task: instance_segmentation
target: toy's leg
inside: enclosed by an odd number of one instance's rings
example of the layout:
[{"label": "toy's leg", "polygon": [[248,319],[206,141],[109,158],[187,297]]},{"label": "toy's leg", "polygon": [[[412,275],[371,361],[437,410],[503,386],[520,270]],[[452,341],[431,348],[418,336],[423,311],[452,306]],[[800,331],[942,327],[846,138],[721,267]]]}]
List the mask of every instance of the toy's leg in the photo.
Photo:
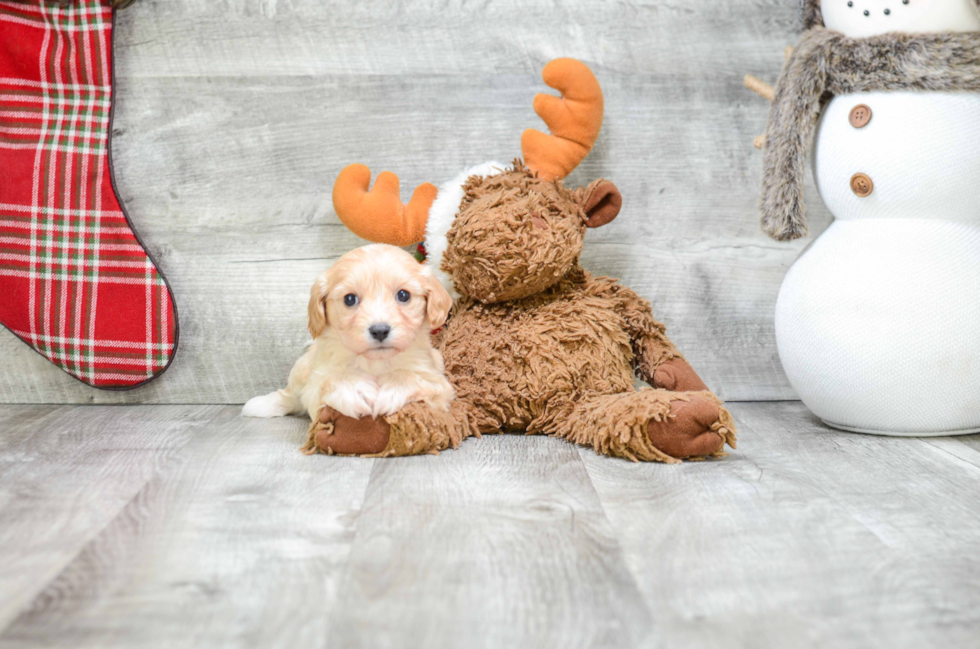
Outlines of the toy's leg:
[{"label": "toy's leg", "polygon": [[397,413],[383,418],[367,418],[355,419],[342,415],[328,406],[321,409],[318,420],[312,423],[309,430],[309,438],[303,449],[307,454],[318,453],[383,457],[425,454],[458,447],[462,440],[475,434],[468,404],[458,399],[447,413],[419,403],[410,404]]},{"label": "toy's leg", "polygon": [[634,369],[640,378],[655,387],[671,391],[706,391],[708,388],[666,335],[666,327],[654,319],[651,310],[650,303],[628,288],[612,283],[606,288],[626,322],[634,354]]},{"label": "toy's leg", "polygon": [[655,387],[670,391],[709,391],[707,386],[683,357],[677,356],[659,365],[654,372],[650,383]]},{"label": "toy's leg", "polygon": [[735,448],[735,431],[731,416],[711,392],[669,392],[664,390],[642,389],[636,392],[588,397],[572,406],[570,415],[547,431],[579,444],[590,445],[601,454],[646,461],[676,462],[682,459],[720,456],[725,443]]},{"label": "toy's leg", "polygon": [[646,327],[632,332],[635,357],[634,366],[640,378],[657,388],[673,391],[705,391],[709,389],[691,366],[667,337],[663,326],[653,321],[651,317],[636,318]]}]

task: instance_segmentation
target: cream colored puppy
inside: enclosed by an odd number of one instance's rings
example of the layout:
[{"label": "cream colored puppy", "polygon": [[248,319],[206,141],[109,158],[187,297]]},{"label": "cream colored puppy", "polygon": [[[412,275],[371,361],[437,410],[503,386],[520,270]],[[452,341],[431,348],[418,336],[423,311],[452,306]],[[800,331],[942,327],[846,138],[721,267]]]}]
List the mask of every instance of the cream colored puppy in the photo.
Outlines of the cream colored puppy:
[{"label": "cream colored puppy", "polygon": [[420,401],[446,412],[454,396],[454,390],[445,378],[442,354],[431,346],[430,331],[444,324],[452,303],[451,298],[428,266],[419,263],[408,252],[393,246],[376,244],[362,247],[344,255],[328,270],[320,275],[312,288],[309,304],[309,329],[314,341],[290,372],[287,388],[247,401],[242,412],[243,416],[274,417],[305,412],[316,422],[320,408],[326,405],[349,417],[378,417],[395,413],[409,403]]}]

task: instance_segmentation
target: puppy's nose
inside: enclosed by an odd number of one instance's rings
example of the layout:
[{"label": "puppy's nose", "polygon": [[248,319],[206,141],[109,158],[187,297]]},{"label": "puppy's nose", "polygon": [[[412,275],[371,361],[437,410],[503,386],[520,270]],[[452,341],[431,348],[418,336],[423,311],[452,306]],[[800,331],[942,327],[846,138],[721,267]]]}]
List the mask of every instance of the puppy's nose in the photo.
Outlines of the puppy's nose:
[{"label": "puppy's nose", "polygon": [[379,342],[383,342],[390,334],[391,328],[388,324],[372,324],[368,330],[372,338]]}]

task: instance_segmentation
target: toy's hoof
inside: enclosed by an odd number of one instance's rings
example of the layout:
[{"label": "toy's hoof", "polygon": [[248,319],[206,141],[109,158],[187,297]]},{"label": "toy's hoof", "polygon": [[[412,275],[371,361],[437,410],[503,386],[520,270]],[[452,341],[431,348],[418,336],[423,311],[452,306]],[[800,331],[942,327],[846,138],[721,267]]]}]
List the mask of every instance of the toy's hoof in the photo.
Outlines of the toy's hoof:
[{"label": "toy's hoof", "polygon": [[[386,449],[390,438],[390,425],[383,419],[375,419],[368,417],[356,419],[341,414],[329,406],[325,406],[319,413],[319,425],[313,440],[317,449],[325,453],[345,455],[366,455],[380,453]],[[326,424],[333,424],[332,428]]]},{"label": "toy's hoof", "polygon": [[681,358],[675,358],[664,363],[654,372],[653,381],[653,386],[670,391],[707,391],[708,388],[687,361]]},{"label": "toy's hoof", "polygon": [[720,452],[727,439],[714,430],[721,419],[721,407],[713,400],[705,396],[692,395],[689,401],[676,400],[671,402],[670,416],[661,421],[650,421],[647,432],[650,441],[656,448],[670,456],[679,459],[710,456]]}]

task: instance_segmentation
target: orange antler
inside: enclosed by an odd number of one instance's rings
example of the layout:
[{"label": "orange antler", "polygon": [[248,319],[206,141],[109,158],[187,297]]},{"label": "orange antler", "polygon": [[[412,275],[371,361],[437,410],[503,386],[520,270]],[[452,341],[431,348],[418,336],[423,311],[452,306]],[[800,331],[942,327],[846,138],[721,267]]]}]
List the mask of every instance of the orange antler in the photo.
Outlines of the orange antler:
[{"label": "orange antler", "polygon": [[335,211],[343,223],[358,236],[373,242],[407,246],[424,239],[429,210],[439,190],[431,183],[423,183],[416,188],[408,205],[401,204],[399,178],[394,174],[385,170],[380,174],[370,192],[371,171],[366,165],[352,164],[343,169],[333,186],[333,200]]},{"label": "orange antler", "polygon": [[600,131],[603,119],[604,103],[601,87],[590,69],[582,62],[568,58],[554,59],[545,66],[541,76],[547,85],[560,91],[561,97],[539,93],[534,100],[534,110],[548,126],[553,135],[547,135],[535,129],[526,129],[522,136],[522,149],[526,165],[544,178],[557,179],[566,177],[589,153]]}]

